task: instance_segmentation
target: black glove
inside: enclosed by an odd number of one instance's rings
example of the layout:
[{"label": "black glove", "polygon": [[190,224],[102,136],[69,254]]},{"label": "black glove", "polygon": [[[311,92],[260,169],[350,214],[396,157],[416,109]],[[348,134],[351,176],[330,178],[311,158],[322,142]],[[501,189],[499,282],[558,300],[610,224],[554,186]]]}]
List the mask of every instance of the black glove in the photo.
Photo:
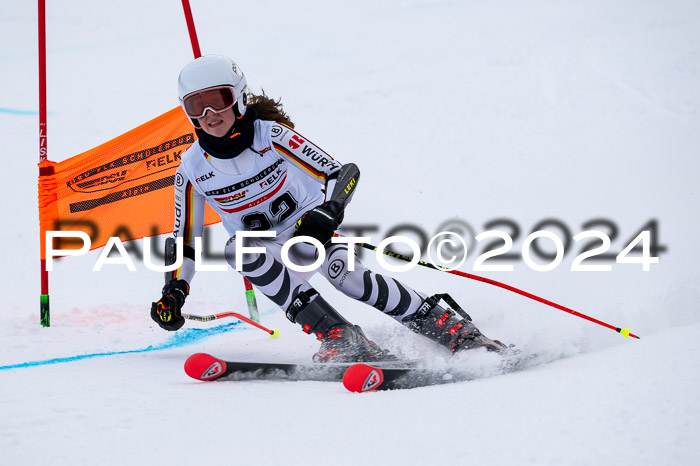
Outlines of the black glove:
[{"label": "black glove", "polygon": [[151,312],[151,318],[162,328],[169,331],[177,331],[184,325],[185,321],[181,314],[181,309],[189,292],[189,286],[185,280],[178,280],[172,279],[163,287],[161,299],[157,302],[152,303]]},{"label": "black glove", "polygon": [[306,212],[297,222],[296,227],[295,236],[309,236],[315,238],[324,244],[330,240],[333,236],[335,231],[342,221],[344,212],[341,205],[335,201],[327,201],[322,204]]}]

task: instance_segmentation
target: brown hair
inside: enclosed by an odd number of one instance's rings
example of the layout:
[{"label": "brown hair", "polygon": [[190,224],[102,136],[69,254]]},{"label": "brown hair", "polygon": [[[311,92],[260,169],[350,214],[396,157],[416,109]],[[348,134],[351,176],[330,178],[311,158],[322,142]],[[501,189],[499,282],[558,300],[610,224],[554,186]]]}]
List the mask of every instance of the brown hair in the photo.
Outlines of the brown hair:
[{"label": "brown hair", "polygon": [[261,95],[249,94],[247,100],[247,106],[255,110],[261,120],[276,121],[292,128],[294,128],[294,124],[289,117],[284,111],[281,103],[281,99],[275,100],[267,96],[263,89]]}]

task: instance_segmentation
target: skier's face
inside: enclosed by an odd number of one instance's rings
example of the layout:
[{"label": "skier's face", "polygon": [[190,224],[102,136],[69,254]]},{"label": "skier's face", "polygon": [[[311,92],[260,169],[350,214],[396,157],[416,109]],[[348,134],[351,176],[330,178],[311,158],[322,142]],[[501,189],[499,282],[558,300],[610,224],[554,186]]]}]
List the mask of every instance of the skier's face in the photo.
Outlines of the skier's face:
[{"label": "skier's face", "polygon": [[216,137],[221,137],[225,136],[234,124],[236,119],[233,109],[232,107],[220,113],[217,113],[208,109],[204,116],[198,120],[200,125],[205,132],[210,135]]}]

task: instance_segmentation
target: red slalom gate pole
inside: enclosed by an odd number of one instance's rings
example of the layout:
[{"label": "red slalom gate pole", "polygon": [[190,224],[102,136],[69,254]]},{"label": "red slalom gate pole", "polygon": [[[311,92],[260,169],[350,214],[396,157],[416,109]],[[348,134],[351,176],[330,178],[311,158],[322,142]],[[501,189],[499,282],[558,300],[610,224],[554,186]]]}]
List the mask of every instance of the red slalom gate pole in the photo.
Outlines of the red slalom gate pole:
[{"label": "red slalom gate pole", "polygon": [[189,0],[182,0],[183,7],[187,25],[193,50],[194,56],[195,58],[199,58],[201,54],[193,18],[189,2]]},{"label": "red slalom gate pole", "polygon": [[[189,0],[182,0],[182,3],[190,38],[194,56],[196,58],[201,57],[201,53]],[[252,319],[258,322],[259,320],[259,313],[252,283],[248,279],[244,277],[244,282],[246,297],[249,313]]]},{"label": "red slalom gate pole", "polygon": [[[39,88],[39,163],[47,161],[47,109],[46,76],[46,38],[45,15],[45,0],[38,0],[38,28]],[[40,301],[40,322],[43,327],[50,327],[49,299],[49,278],[45,259],[40,259],[41,272]],[[40,258],[43,253],[43,249],[45,245],[44,231],[40,226]],[[45,168],[40,167],[39,172],[39,176],[53,175],[53,169],[49,167]]]},{"label": "red slalom gate pole", "polygon": [[[452,270],[437,266],[431,263],[424,261],[418,261],[417,264],[428,268],[479,281],[493,285],[510,291],[563,311],[597,324],[616,331],[621,334],[626,338],[629,336],[640,340],[640,337],[630,332],[630,329],[623,329],[609,324],[569,308],[540,297],[530,293],[500,282],[483,277],[456,270]],[[373,251],[377,251],[385,255],[409,262],[412,260],[410,257],[390,251],[377,249],[377,246],[365,243],[357,243],[357,245]]]}]

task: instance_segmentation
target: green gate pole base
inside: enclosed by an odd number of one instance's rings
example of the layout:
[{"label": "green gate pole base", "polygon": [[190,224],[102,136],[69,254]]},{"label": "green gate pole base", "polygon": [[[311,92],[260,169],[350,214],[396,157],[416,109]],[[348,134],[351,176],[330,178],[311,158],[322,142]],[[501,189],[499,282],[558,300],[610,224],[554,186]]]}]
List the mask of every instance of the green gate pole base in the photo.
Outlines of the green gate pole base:
[{"label": "green gate pole base", "polygon": [[249,312],[252,320],[257,323],[260,323],[259,313],[258,311],[254,289],[249,289],[251,290],[246,290],[245,294],[246,296]]},{"label": "green gate pole base", "polygon": [[49,295],[40,295],[40,322],[43,327],[50,327],[50,323],[49,300]]}]

